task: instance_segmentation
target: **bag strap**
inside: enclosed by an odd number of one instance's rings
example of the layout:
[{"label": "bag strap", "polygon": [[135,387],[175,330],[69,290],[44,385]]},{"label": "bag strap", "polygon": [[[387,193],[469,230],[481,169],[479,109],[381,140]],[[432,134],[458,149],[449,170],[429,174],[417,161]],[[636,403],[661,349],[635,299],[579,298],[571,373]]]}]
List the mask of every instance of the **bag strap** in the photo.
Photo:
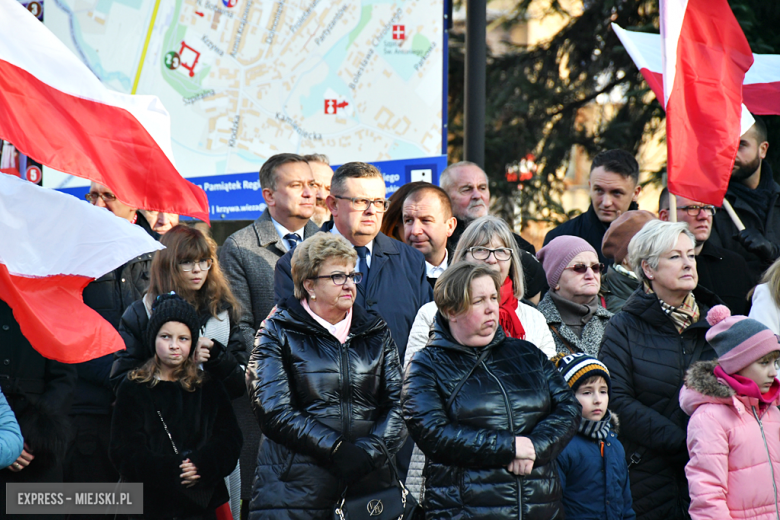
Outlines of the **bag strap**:
[{"label": "bag strap", "polygon": [[573,349],[569,341],[564,338],[555,325],[548,325],[552,332],[556,334],[556,335],[566,347],[572,354],[576,354],[581,351]]},{"label": "bag strap", "polygon": [[478,358],[476,362],[468,372],[457,384],[450,395],[446,404],[445,411],[449,410],[455,398],[468,378],[472,375],[476,368],[486,359],[490,352],[490,349],[485,349]]}]

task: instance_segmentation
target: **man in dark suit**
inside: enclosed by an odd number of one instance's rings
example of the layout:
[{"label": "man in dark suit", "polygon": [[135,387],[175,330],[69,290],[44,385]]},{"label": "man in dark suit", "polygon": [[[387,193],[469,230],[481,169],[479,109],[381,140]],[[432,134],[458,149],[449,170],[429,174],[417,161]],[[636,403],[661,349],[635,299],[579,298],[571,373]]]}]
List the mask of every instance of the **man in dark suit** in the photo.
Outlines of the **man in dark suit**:
[{"label": "man in dark suit", "polygon": [[[403,359],[409,331],[419,308],[432,300],[432,291],[426,277],[425,258],[420,252],[405,244],[390,238],[379,231],[386,206],[385,184],[381,173],[373,165],[357,162],[343,164],[334,174],[327,202],[333,218],[322,227],[322,231],[342,235],[354,246],[358,254],[358,264],[355,269],[365,275],[359,286],[355,304],[380,315],[387,322],[401,359]],[[276,266],[274,290],[276,302],[282,301],[294,293],[290,265],[290,252],[280,259]]]},{"label": "man in dark suit", "polygon": [[430,284],[434,286],[438,278],[452,261],[451,254],[447,247],[448,238],[453,234],[456,226],[456,220],[453,215],[450,199],[446,192],[441,188],[432,184],[426,183],[409,192],[403,202],[402,207],[403,241],[423,254],[425,258],[426,275]]},{"label": "man in dark suit", "polygon": [[[317,226],[309,220],[314,211],[316,187],[312,171],[304,158],[295,154],[284,153],[272,156],[263,165],[259,174],[266,209],[253,224],[236,232],[227,238],[219,253],[220,264],[229,282],[234,295],[241,305],[240,327],[245,348],[249,354],[253,347],[255,333],[274,306],[273,287],[274,270],[277,260],[295,244],[317,232]],[[242,488],[241,499],[249,500],[260,437],[260,430],[249,404],[249,400],[246,396],[234,401],[234,408],[245,439],[240,459]]]},{"label": "man in dark suit", "polygon": [[638,209],[636,201],[641,189],[639,182],[639,168],[636,159],[628,152],[616,149],[602,152],[594,157],[591,167],[589,185],[591,204],[586,212],[560,225],[547,233],[544,242],[545,246],[554,238],[564,235],[572,235],[585,239],[598,253],[600,262],[610,265],[614,262],[604,256],[601,249],[604,235],[612,222],[627,211]]},{"label": "man in dark suit", "polygon": [[[747,315],[749,311],[749,303],[746,295],[755,284],[745,259],[737,253],[715,246],[710,239],[714,217],[718,208],[677,195],[677,221],[687,223],[696,240],[695,252],[698,276],[698,284],[712,291],[729,307],[733,315]],[[669,192],[665,187],[659,198],[659,219],[669,222]]]}]

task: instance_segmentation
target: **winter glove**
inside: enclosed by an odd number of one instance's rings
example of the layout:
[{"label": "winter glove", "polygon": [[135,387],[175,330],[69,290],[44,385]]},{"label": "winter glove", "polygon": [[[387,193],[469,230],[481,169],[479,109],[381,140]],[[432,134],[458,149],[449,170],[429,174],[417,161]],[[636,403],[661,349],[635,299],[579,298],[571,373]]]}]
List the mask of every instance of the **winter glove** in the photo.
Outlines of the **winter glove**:
[{"label": "winter glove", "polygon": [[332,465],[330,470],[334,475],[351,483],[366,475],[373,470],[372,460],[368,454],[362,449],[347,440],[343,440],[337,446],[332,455]]},{"label": "winter glove", "polygon": [[737,237],[738,241],[750,252],[758,256],[767,263],[771,263],[780,256],[780,248],[761,234],[756,228],[749,228],[741,231]]}]

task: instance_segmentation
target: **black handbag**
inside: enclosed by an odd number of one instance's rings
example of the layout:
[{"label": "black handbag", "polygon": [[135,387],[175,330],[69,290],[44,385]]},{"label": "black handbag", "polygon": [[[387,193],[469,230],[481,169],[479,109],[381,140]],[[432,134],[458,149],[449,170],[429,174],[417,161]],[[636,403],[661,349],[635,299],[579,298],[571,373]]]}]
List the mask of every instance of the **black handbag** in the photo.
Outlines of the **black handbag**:
[{"label": "black handbag", "polygon": [[396,466],[384,443],[380,441],[380,445],[387,459],[393,474],[395,484],[390,487],[360,496],[346,498],[347,487],[343,492],[334,510],[333,520],[415,520],[424,518],[422,509],[400,479]]}]

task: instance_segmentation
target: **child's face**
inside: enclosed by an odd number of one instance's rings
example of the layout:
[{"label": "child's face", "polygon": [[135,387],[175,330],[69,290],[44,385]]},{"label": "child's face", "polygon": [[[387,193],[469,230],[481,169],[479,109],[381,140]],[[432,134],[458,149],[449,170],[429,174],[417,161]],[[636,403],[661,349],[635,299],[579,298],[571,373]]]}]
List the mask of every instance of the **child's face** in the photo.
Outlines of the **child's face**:
[{"label": "child's face", "polygon": [[776,365],[780,351],[776,351],[769,354],[754,362],[745,368],[737,372],[737,374],[753,380],[758,386],[762,394],[769,391],[777,375],[777,369]]},{"label": "child's face", "polygon": [[606,414],[609,402],[608,387],[605,380],[600,376],[579,386],[575,394],[582,407],[582,415],[584,419],[595,421],[603,420]]},{"label": "child's face", "polygon": [[158,331],[155,341],[155,347],[156,353],[163,367],[167,369],[171,370],[183,364],[188,357],[192,346],[192,337],[189,328],[183,323],[171,321],[164,324]]}]

